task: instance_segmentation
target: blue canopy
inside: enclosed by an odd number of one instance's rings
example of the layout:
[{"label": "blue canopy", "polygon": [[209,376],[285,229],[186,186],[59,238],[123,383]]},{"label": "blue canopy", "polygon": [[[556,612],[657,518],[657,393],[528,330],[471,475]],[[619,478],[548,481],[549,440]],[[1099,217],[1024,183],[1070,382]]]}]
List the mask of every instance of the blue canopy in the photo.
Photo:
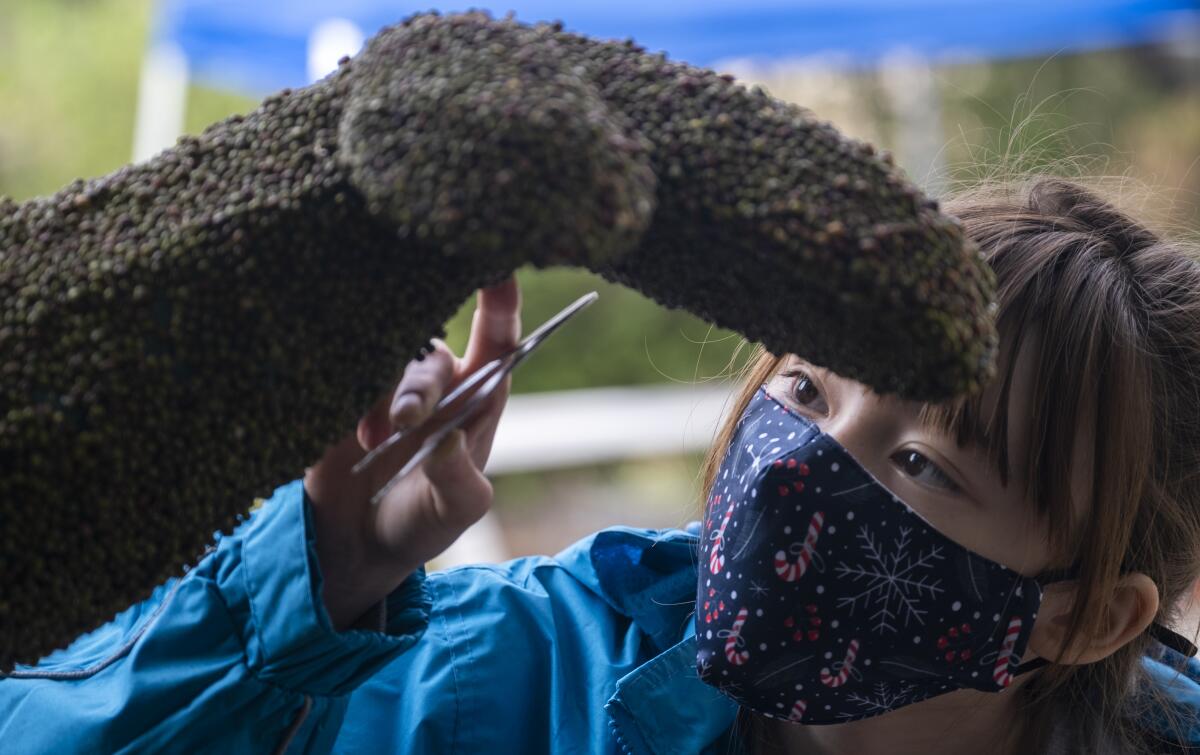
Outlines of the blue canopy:
[{"label": "blue canopy", "polygon": [[[622,0],[551,2],[544,0],[507,0],[503,4],[453,3],[437,5],[436,10],[450,12],[483,6],[499,17],[512,10],[521,22],[562,20],[568,30],[599,38],[623,40],[631,37],[652,52],[665,51],[670,59],[706,66],[733,57],[776,59],[828,53],[845,65],[870,65],[901,45],[938,63],[962,58],[1028,56],[1141,43],[1161,38],[1181,16],[1195,9],[1194,0],[900,0],[693,0],[687,3]],[[342,19],[339,29],[351,29],[351,39],[371,36],[381,28],[429,7],[387,0],[161,0],[154,39],[176,44],[184,53],[192,79],[258,94],[312,83],[311,45],[313,31],[330,20]]]}]

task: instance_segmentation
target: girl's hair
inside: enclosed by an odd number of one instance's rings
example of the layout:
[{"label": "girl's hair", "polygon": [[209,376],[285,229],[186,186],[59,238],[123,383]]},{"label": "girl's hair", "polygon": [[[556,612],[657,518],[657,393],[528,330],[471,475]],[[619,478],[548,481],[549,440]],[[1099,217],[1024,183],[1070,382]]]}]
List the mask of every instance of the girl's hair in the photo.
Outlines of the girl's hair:
[{"label": "girl's hair", "polygon": [[[1004,485],[1019,484],[1048,527],[1057,559],[1050,567],[1078,566],[1078,591],[1062,651],[1090,627],[1103,626],[1104,609],[1122,572],[1142,571],[1156,583],[1161,598],[1157,622],[1171,626],[1200,571],[1200,255],[1193,246],[1164,240],[1080,184],[1058,178],[1041,177],[978,187],[943,201],[944,210],[958,217],[996,273],[1000,343],[998,362],[999,400],[991,416],[982,416],[981,392],[922,408],[922,414],[953,430],[959,446],[979,437]],[[1085,665],[1049,665],[1021,688],[1021,752],[1041,752],[1053,726],[1065,721],[1071,726],[1070,740],[1091,752],[1090,738],[1100,732],[1134,751],[1157,750],[1133,721],[1146,714],[1169,718],[1173,707],[1144,678],[1140,657],[1158,652],[1144,633],[1106,659]],[[701,468],[706,501],[735,425],[758,387],[778,371],[783,359],[759,347],[746,365],[744,383]],[[1038,334],[1028,416],[1032,426],[1023,459],[1013,459],[1007,446],[1008,401],[1015,363],[1022,341]],[[1091,417],[1095,424],[1091,500],[1073,508],[1085,517],[1072,516],[1072,452],[1081,422]],[[758,720],[744,708],[737,725],[756,731]],[[1025,479],[1013,479],[1012,469],[1027,469]]]}]

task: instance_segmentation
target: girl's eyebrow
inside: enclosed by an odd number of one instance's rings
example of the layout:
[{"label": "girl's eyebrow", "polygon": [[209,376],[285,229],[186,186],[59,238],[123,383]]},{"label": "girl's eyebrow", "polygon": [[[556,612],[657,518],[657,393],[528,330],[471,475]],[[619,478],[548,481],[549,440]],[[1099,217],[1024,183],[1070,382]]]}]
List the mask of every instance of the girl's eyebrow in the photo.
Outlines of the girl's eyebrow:
[{"label": "girl's eyebrow", "polygon": [[[935,414],[921,412],[921,424],[923,429],[931,434],[952,444],[957,448],[957,434],[953,427],[947,427]],[[978,423],[971,423],[968,429],[966,448],[975,448],[982,450],[987,448],[987,439],[984,428]]]},{"label": "girl's eyebrow", "polygon": [[[931,435],[945,442],[956,450],[960,450],[957,440],[957,426],[967,422],[967,444],[960,448],[964,450],[986,452],[989,445],[985,426],[969,413],[965,417],[962,412],[953,412],[945,406],[915,402],[904,402],[916,407],[922,429]],[[793,354],[785,362],[786,367],[788,363],[801,365],[827,379],[832,373],[827,369],[811,363],[797,355]],[[934,410],[926,411],[927,407]]]},{"label": "girl's eyebrow", "polygon": [[[958,471],[972,482],[980,475],[987,476],[991,473],[987,460],[993,451],[987,434],[986,421],[978,409],[978,401],[967,400],[941,403],[901,402],[915,408],[921,429],[938,441],[943,451],[956,459]],[[829,377],[837,374],[794,355],[785,358],[783,368],[801,366],[817,375],[827,384]],[[961,446],[957,442],[960,430],[965,433],[966,443]]]},{"label": "girl's eyebrow", "polygon": [[[943,441],[954,451],[966,451],[974,455],[987,456],[991,450],[991,443],[989,438],[985,420],[974,403],[948,405],[944,404],[918,404],[918,412],[922,429],[931,435]],[[965,438],[965,443],[960,446],[959,441],[960,435]]]}]

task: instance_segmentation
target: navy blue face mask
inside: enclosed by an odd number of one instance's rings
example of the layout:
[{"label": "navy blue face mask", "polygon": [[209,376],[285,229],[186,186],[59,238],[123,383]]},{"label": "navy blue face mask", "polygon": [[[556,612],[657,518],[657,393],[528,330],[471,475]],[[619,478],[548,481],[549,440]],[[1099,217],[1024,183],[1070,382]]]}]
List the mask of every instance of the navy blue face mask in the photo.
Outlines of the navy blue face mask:
[{"label": "navy blue face mask", "polygon": [[833,724],[870,717],[961,688],[995,692],[1005,689],[1015,676],[1045,664],[1041,659],[1021,664],[1042,597],[1042,584],[1074,578],[1068,571],[1028,578],[947,538],[868,473],[832,436],[770,395],[763,385],[751,400],[736,429],[714,483],[702,528],[696,615],[697,669],[701,678],[741,704],[767,716],[809,724]]}]

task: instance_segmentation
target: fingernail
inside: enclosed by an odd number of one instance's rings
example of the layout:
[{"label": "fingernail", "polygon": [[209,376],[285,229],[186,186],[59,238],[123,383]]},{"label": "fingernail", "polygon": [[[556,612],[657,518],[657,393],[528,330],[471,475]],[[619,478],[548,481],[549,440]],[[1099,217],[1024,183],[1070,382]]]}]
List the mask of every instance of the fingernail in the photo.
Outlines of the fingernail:
[{"label": "fingernail", "polygon": [[435,349],[434,345],[431,340],[419,349],[416,358],[415,356],[416,361],[423,361],[425,357]]},{"label": "fingernail", "polygon": [[401,395],[394,403],[392,409],[392,416],[399,421],[410,421],[414,416],[421,403],[418,395],[410,392]]}]

